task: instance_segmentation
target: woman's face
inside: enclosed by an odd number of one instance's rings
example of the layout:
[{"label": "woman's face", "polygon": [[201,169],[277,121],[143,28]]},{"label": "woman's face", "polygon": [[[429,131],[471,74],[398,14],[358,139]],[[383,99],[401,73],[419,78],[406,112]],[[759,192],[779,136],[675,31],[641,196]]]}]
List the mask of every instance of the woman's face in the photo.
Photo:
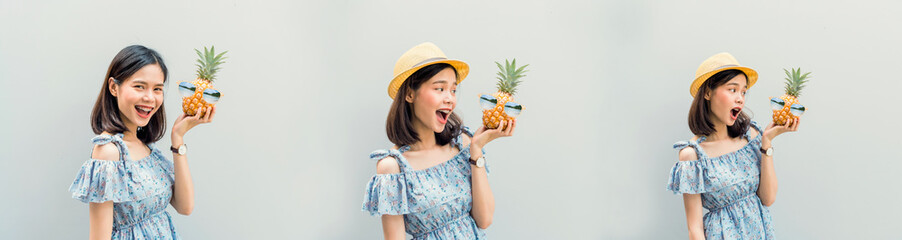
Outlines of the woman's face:
[{"label": "woman's face", "polygon": [[115,84],[111,77],[110,89],[111,93],[116,97],[121,119],[129,128],[133,126],[142,127],[146,126],[153,115],[160,107],[163,101],[164,75],[161,68],[158,64],[151,64],[143,67],[127,79],[122,80],[120,85]]},{"label": "woman's face", "polygon": [[709,100],[709,114],[715,125],[724,124],[728,126],[732,126],[739,116],[744,106],[744,100],[747,89],[747,80],[745,74],[739,74],[731,79],[726,83],[717,87],[706,95],[706,99]]},{"label": "woman's face", "polygon": [[454,69],[449,67],[444,69],[421,85],[412,95],[408,95],[405,100],[412,105],[414,116],[413,123],[415,129],[428,128],[439,134],[443,131],[450,115],[456,105],[456,95],[457,81]]}]

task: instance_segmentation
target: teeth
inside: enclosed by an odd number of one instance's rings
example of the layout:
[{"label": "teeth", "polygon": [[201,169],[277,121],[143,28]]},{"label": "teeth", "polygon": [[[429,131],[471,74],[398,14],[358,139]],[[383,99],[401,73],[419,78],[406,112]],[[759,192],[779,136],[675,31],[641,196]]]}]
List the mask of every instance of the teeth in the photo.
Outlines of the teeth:
[{"label": "teeth", "polygon": [[137,109],[142,110],[140,111],[150,112],[153,108],[137,107]]},{"label": "teeth", "polygon": [[446,114],[450,113],[450,110],[440,110],[438,111]]}]

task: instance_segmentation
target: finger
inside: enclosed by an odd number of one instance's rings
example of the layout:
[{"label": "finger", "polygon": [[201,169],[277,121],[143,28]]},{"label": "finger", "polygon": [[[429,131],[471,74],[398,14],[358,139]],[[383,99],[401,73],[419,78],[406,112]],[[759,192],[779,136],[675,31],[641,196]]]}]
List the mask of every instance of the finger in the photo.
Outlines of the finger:
[{"label": "finger", "polygon": [[204,108],[206,113],[208,113],[204,115],[203,119],[203,123],[207,123],[211,121],[210,120],[212,115],[212,106]]},{"label": "finger", "polygon": [[797,131],[800,124],[800,118],[796,118],[791,128],[792,131]]},{"label": "finger", "polygon": [[215,105],[211,107],[211,111],[209,120],[212,121],[212,120],[215,116],[216,112],[216,108]]},{"label": "finger", "polygon": [[513,127],[515,120],[512,120],[507,122],[507,127],[504,132],[504,136],[510,136],[511,133],[513,129]]}]

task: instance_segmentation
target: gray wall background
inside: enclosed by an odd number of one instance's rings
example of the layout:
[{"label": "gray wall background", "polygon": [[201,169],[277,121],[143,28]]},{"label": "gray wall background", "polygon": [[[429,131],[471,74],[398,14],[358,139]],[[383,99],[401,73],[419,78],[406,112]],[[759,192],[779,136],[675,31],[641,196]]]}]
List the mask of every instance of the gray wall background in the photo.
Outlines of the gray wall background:
[{"label": "gray wall background", "polygon": [[[390,146],[383,129],[390,100],[384,93],[395,61],[406,49],[425,41],[434,41],[448,56],[469,62],[472,72],[459,89],[458,112],[469,126],[479,126],[478,94],[494,92],[494,61],[513,57],[532,66],[516,99],[525,106],[515,137],[499,140],[487,146],[493,171],[490,177],[496,200],[495,222],[487,233],[494,239],[679,239],[687,236],[681,198],[665,190],[668,172],[678,156],[671,143],[691,137],[685,119],[691,99],[686,92],[698,64],[713,53],[728,51],[761,74],[748,96],[747,107],[762,124],[769,122],[768,97],[782,95],[783,68],[800,67],[814,76],[800,99],[808,108],[800,132],[781,136],[775,142],[780,193],[772,212],[780,239],[898,239],[902,213],[900,179],[899,101],[902,32],[899,2],[791,1],[320,1],[0,1],[0,177],[0,239],[70,239],[88,236],[87,205],[70,198],[67,189],[81,164],[90,156],[88,117],[110,59],[124,46],[139,43],[160,51],[171,71],[166,98],[170,125],[180,111],[175,82],[193,79],[194,48],[212,44],[231,53],[216,85],[224,94],[214,123],[196,128],[186,136],[196,191],[196,208],[192,216],[174,216],[175,225],[184,239],[381,239],[380,220],[359,211],[365,184],[375,171],[367,153]],[[168,136],[157,145],[170,146]]]}]

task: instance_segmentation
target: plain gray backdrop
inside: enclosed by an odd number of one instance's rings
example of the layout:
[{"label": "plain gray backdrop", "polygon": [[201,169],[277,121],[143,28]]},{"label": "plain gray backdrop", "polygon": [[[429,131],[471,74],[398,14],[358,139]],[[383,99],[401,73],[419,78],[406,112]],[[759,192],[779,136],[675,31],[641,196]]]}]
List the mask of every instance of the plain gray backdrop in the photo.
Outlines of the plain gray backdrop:
[{"label": "plain gray backdrop", "polygon": [[[900,152],[899,105],[902,28],[899,2],[829,1],[215,1],[0,1],[0,216],[0,239],[84,239],[88,232],[88,205],[72,199],[67,189],[91,150],[90,112],[112,57],[126,45],[141,44],[161,52],[170,70],[166,100],[169,129],[180,110],[176,82],[194,79],[194,48],[213,45],[230,53],[215,85],[223,93],[214,122],[191,130],[185,138],[196,194],[196,209],[190,217],[172,214],[176,228],[184,239],[381,239],[381,220],[360,211],[365,185],[376,169],[367,156],[371,151],[392,146],[385,136],[384,123],[391,100],[385,95],[395,61],[409,48],[426,40],[436,43],[449,57],[468,61],[472,72],[459,88],[457,113],[473,128],[481,123],[477,95],[494,92],[495,61],[512,58],[531,65],[516,98],[525,108],[514,137],[496,140],[487,146],[497,211],[487,235],[493,239],[682,239],[687,236],[681,196],[665,191],[669,171],[678,156],[671,143],[692,137],[685,122],[691,99],[687,90],[699,63],[716,52],[729,51],[743,64],[758,70],[760,79],[747,95],[747,109],[762,125],[769,123],[768,97],[782,95],[783,68],[796,67],[813,72],[809,86],[802,91],[801,102],[808,108],[799,132],[780,136],[774,142],[780,194],[771,210],[779,239],[899,239],[902,156]],[[169,147],[169,133],[157,146]]]}]

